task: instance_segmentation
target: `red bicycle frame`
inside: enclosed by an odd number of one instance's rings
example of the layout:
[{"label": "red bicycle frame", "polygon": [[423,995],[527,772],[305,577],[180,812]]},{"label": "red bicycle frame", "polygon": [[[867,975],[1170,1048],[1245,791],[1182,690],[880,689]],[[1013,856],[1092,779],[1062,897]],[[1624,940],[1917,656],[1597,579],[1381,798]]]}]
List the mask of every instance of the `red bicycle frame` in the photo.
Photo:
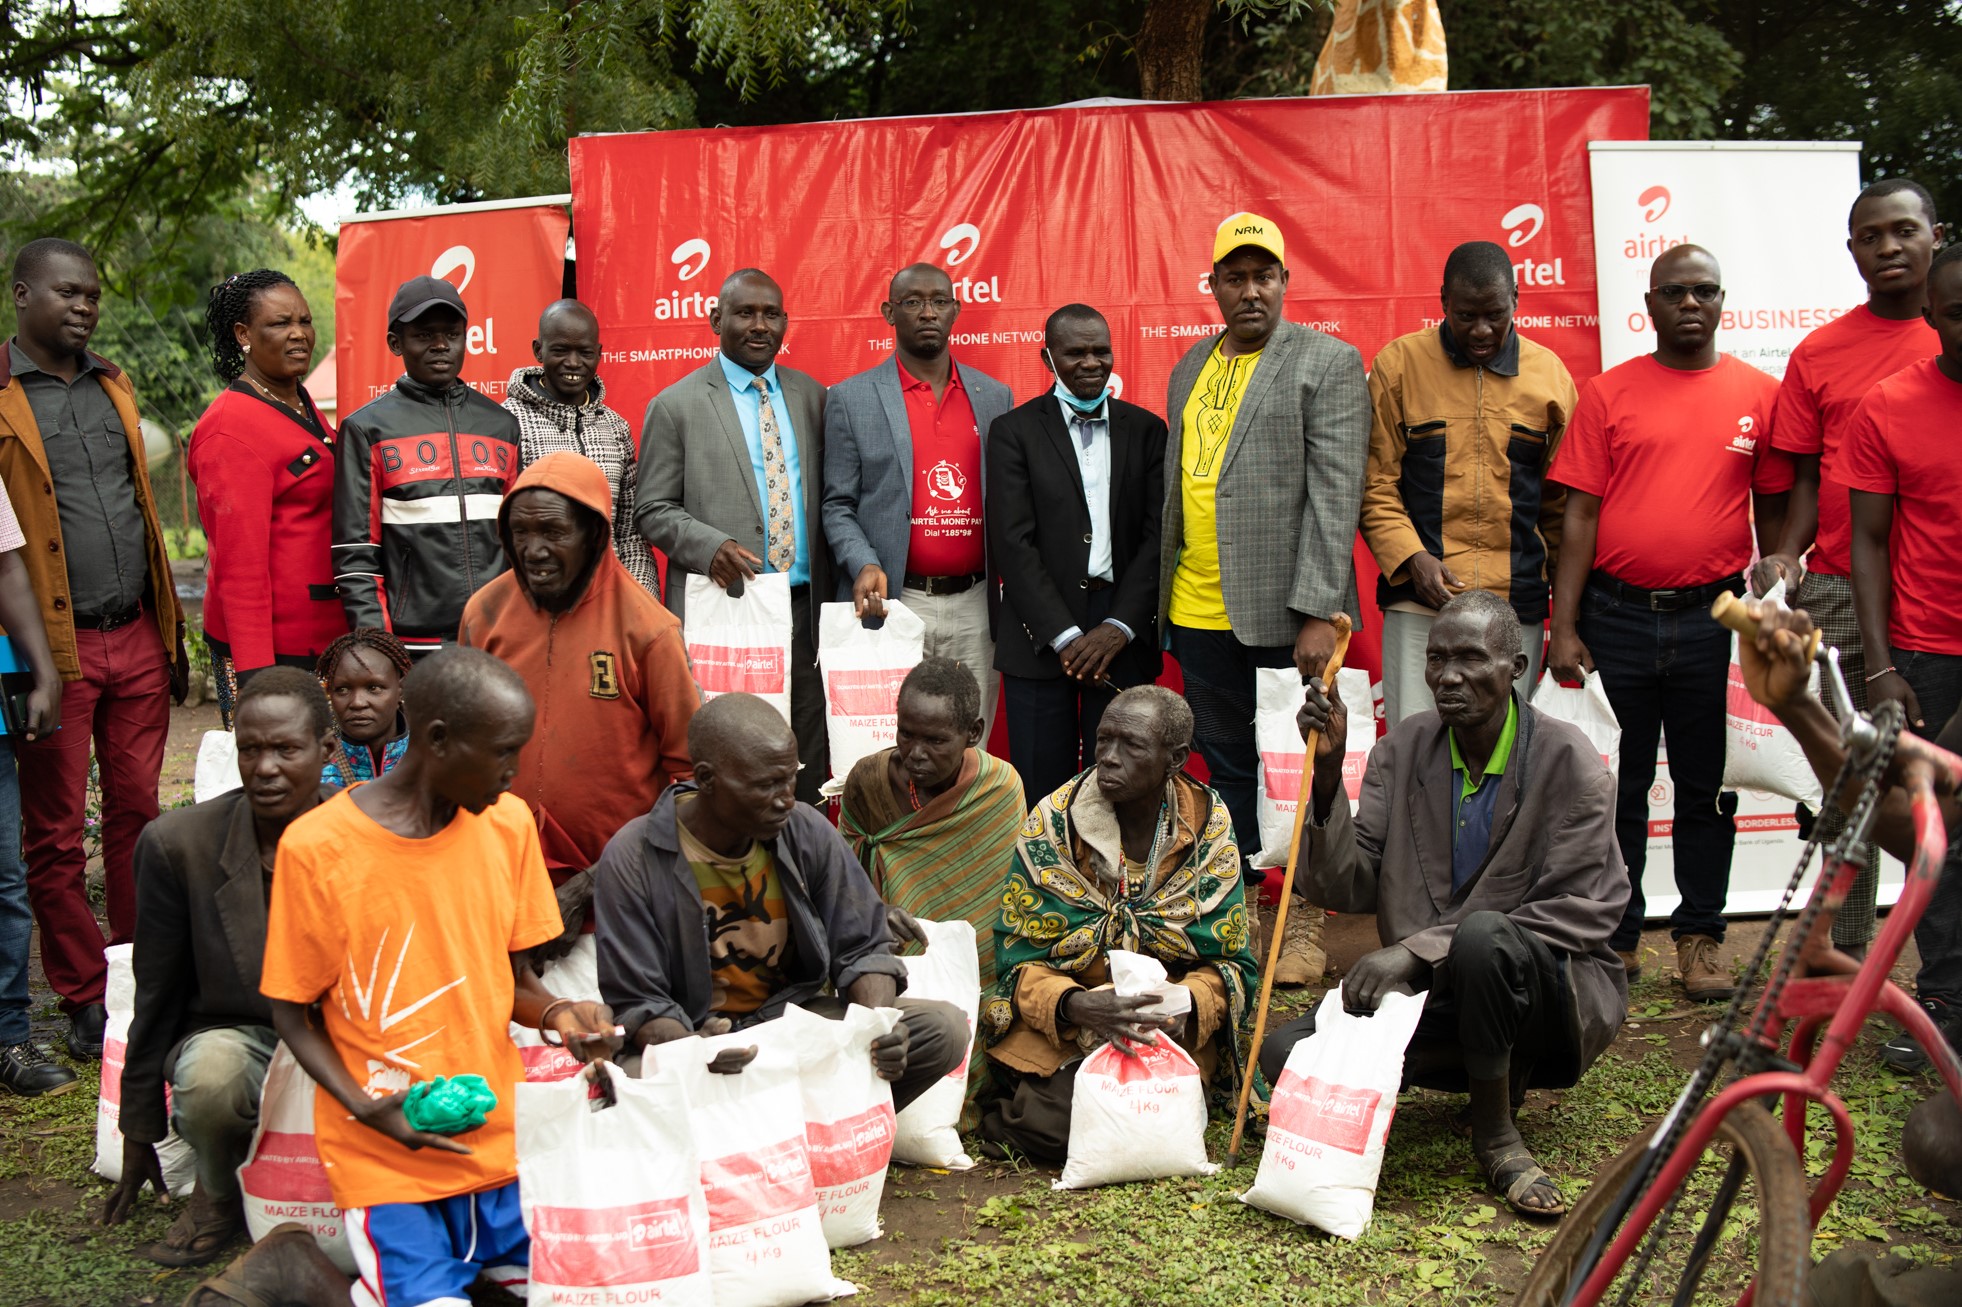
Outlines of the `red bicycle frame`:
[{"label": "red bicycle frame", "polygon": [[[1815,1227],[1851,1170],[1854,1130],[1845,1105],[1829,1084],[1869,1015],[1879,1010],[1899,1022],[1929,1054],[1958,1105],[1962,1105],[1962,1062],[1923,1010],[1887,977],[1925,909],[1941,873],[1949,842],[1936,793],[1962,791],[1962,759],[1904,732],[1897,740],[1895,766],[1909,795],[1916,846],[1901,894],[1863,963],[1831,947],[1830,924],[1860,868],[1842,860],[1821,876],[1811,892],[1825,901],[1800,949],[1794,973],[1769,1011],[1760,1000],[1766,1047],[1776,1052],[1787,1024],[1796,1022],[1788,1055],[1800,1070],[1758,1073],[1735,1080],[1703,1104],[1573,1301],[1577,1307],[1595,1306],[1716,1134],[1724,1116],[1741,1102],[1782,1095],[1786,1130],[1802,1158],[1808,1105],[1824,1107],[1834,1126],[1834,1157],[1809,1202],[1809,1223]],[[1755,1283],[1740,1298],[1740,1307],[1750,1307]]]}]

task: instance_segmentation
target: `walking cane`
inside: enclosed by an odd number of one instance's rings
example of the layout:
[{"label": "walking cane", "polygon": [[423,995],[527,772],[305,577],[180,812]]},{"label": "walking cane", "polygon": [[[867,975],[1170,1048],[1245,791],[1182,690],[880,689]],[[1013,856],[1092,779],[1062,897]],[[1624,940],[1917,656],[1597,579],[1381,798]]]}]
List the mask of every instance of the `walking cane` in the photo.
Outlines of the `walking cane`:
[{"label": "walking cane", "polygon": [[[1320,731],[1308,735],[1289,851],[1265,969],[1262,978],[1252,1043],[1243,1075],[1226,1165],[1230,1169],[1238,1165],[1246,1117],[1267,1020],[1275,970],[1280,957],[1287,916],[1302,843],[1303,823],[1313,799],[1312,788]],[[1351,622],[1347,614],[1338,614],[1331,620],[1337,634],[1334,650],[1319,676],[1325,685],[1332,688],[1344,661],[1351,634]]]}]

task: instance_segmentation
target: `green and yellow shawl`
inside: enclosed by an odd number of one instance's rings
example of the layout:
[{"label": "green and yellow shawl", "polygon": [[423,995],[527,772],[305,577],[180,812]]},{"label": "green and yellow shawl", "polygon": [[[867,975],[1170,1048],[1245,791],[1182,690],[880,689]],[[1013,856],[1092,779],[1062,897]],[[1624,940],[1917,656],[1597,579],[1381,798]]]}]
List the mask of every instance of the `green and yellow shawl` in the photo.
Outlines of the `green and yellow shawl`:
[{"label": "green and yellow shawl", "polygon": [[1014,998],[1020,967],[1034,961],[1067,973],[1082,971],[1114,948],[1143,953],[1162,959],[1175,977],[1198,966],[1209,966],[1223,978],[1234,1037],[1222,1039],[1231,1056],[1222,1060],[1237,1082],[1243,1066],[1243,1042],[1259,971],[1251,947],[1239,855],[1226,806],[1210,788],[1180,772],[1168,784],[1166,833],[1161,837],[1158,869],[1126,895],[1117,882],[1099,875],[1072,811],[1080,799],[1098,805],[1093,768],[1041,800],[1023,824],[995,928],[996,984],[984,997],[981,1026],[988,1045],[1001,1041],[1015,1022]]}]

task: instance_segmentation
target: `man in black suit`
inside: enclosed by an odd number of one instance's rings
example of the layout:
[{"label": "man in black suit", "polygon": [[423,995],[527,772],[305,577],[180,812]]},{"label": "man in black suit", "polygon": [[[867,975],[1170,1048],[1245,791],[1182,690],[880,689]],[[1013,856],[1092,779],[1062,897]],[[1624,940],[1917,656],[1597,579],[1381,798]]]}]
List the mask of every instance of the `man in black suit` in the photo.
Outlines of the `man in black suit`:
[{"label": "man in black suit", "polygon": [[1167,426],[1159,417],[1112,395],[1112,345],[1108,324],[1098,311],[1081,303],[1058,308],[1045,323],[1044,364],[1057,376],[1054,389],[996,419],[988,433],[989,498],[985,512],[989,554],[1001,581],[995,665],[1002,673],[1011,759],[1032,802],[1056,789],[1093,761],[1097,725],[1116,690],[1155,681],[1161,667],[1158,556]]}]

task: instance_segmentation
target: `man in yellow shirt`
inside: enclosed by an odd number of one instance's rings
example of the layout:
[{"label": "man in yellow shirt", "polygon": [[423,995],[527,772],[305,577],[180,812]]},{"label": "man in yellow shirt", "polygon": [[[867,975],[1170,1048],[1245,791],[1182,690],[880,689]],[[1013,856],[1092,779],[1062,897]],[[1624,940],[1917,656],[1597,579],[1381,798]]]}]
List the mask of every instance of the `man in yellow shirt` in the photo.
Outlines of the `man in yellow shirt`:
[{"label": "man in yellow shirt", "polygon": [[[1304,677],[1319,673],[1334,647],[1333,614],[1359,615],[1352,559],[1367,451],[1370,410],[1361,356],[1351,345],[1282,318],[1288,277],[1283,236],[1274,220],[1242,211],[1223,220],[1215,234],[1211,288],[1226,329],[1193,347],[1174,369],[1169,386],[1165,513],[1161,535],[1161,615],[1196,718],[1196,744],[1230,813],[1243,851],[1258,850],[1254,713],[1256,668],[1294,666]],[[1290,912],[1287,945],[1276,983],[1305,984],[1319,979],[1327,960],[1320,947],[1321,910],[1303,904]]]}]

